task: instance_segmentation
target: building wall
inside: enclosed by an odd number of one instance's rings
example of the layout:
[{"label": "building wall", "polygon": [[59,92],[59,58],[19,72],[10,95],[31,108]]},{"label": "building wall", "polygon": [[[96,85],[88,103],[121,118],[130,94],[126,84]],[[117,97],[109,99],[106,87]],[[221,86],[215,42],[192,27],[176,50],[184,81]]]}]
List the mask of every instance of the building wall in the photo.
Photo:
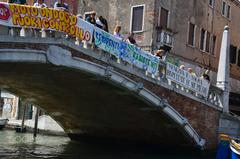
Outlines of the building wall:
[{"label": "building wall", "polygon": [[[226,3],[231,6],[230,20],[222,15],[222,0],[215,0],[216,2],[215,7],[211,7],[208,0],[164,0],[151,0],[147,1],[141,0],[132,0],[130,1],[126,0],[122,1],[112,0],[107,1],[105,0],[81,0],[79,3],[78,12],[82,14],[94,10],[96,11],[98,16],[102,15],[108,20],[111,34],[115,25],[118,24],[122,26],[122,33],[125,34],[130,30],[131,6],[145,4],[144,21],[144,31],[135,35],[138,45],[145,49],[154,52],[161,46],[157,42],[157,33],[162,31],[162,29],[158,27],[158,22],[160,14],[160,8],[163,7],[169,11],[169,19],[167,31],[172,35],[173,43],[171,51],[170,49],[170,54],[174,55],[180,63],[188,64],[188,66],[193,68],[198,75],[201,75],[203,68],[207,68],[213,71],[210,73],[211,77],[212,83],[216,83],[216,74],[218,67],[219,56],[221,44],[222,34],[225,25],[230,25],[231,40],[231,44],[240,48],[240,39],[238,33],[240,32],[240,28],[238,23],[240,19],[239,15],[240,13],[240,4],[233,0],[225,0]],[[216,36],[215,50],[213,54],[200,50],[201,27],[202,28]],[[231,79],[231,88],[233,92],[237,92],[240,85],[240,67],[235,64],[231,64],[231,77],[235,79]],[[190,22],[196,25],[195,32],[195,45],[191,46],[187,44],[188,36],[188,25]]]},{"label": "building wall", "polygon": [[109,32],[113,34],[114,27],[117,25],[121,25],[122,29],[122,34],[127,35],[127,34],[130,30],[131,10],[132,6],[140,5],[145,4],[144,21],[144,25],[143,32],[137,33],[135,35],[135,40],[136,38],[138,44],[148,50],[149,50],[151,49],[152,39],[153,18],[152,14],[154,11],[154,0],[120,0],[122,1],[116,0],[97,0],[99,1],[91,0],[81,0],[79,4],[79,10],[78,10],[80,14],[84,15],[85,12],[93,11],[93,10],[97,12],[97,16],[103,15],[101,16],[105,17],[108,21],[109,27]]},{"label": "building wall", "polygon": [[[238,23],[240,19],[239,15],[240,13],[240,5],[236,5],[233,1],[228,0],[224,1],[231,6],[231,13],[230,20],[222,15],[222,0],[216,0],[216,5],[214,9],[208,5],[208,0],[197,1],[195,0],[185,0],[186,4],[177,0],[171,0],[170,12],[172,13],[171,15],[170,26],[174,33],[173,37],[174,41],[173,46],[172,53],[176,55],[181,59],[190,63],[193,63],[200,67],[206,67],[211,69],[212,71],[217,72],[220,51],[222,35],[223,29],[225,25],[230,25],[230,35],[231,43],[235,46],[239,46],[240,41],[238,33],[240,32],[240,28]],[[200,50],[200,29],[203,28],[208,31],[214,34],[217,38],[215,46],[215,50],[214,55],[205,52]],[[190,46],[187,44],[188,34],[188,23],[190,22],[197,25],[196,30],[195,43],[195,47]],[[231,64],[231,77],[240,80],[240,73],[239,71],[240,67],[235,64]],[[234,92],[238,91],[239,82],[233,79],[231,87]],[[216,79],[216,74],[214,73],[212,79]]]}]

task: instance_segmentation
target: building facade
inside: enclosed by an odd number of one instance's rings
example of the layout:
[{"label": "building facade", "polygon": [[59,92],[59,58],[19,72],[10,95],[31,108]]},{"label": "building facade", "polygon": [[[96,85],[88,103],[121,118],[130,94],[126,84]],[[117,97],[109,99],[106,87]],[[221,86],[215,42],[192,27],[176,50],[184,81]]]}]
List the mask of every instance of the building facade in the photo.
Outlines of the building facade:
[{"label": "building facade", "polygon": [[110,32],[112,33],[115,25],[122,25],[122,34],[126,34],[131,31],[135,33],[135,39],[140,47],[153,53],[160,48],[163,48],[168,51],[168,56],[170,60],[178,65],[184,64],[187,68],[191,67],[199,77],[200,77],[204,70],[209,69],[211,81],[214,85],[216,82],[216,74],[218,67],[219,56],[220,52],[222,35],[224,26],[227,25],[230,27],[230,37],[231,41],[230,52],[230,57],[231,83],[230,81],[231,92],[235,92],[235,101],[240,99],[236,94],[240,94],[240,39],[239,34],[240,30],[240,26],[239,22],[240,18],[240,2],[237,0],[175,0],[150,0],[146,1],[142,0],[120,0],[122,1],[114,0],[80,0],[78,13],[84,14],[93,10],[97,12],[97,16],[101,15],[107,19],[109,23]]},{"label": "building facade", "polygon": [[[31,104],[27,104],[24,110],[24,106],[21,101],[20,98],[6,91],[0,91],[0,118],[5,118],[9,119],[8,124],[10,126],[21,126],[22,122],[23,116],[24,115],[25,122],[24,125],[30,128],[34,128],[36,112],[37,112],[37,107],[36,107]],[[40,109],[39,113],[38,124],[38,129],[43,130],[50,133],[55,131],[57,135],[58,133],[56,132],[62,132],[58,134],[63,134],[64,130],[63,129],[54,119],[47,115],[46,115],[45,111],[44,111]],[[25,110],[25,113],[23,113],[24,111]]]}]

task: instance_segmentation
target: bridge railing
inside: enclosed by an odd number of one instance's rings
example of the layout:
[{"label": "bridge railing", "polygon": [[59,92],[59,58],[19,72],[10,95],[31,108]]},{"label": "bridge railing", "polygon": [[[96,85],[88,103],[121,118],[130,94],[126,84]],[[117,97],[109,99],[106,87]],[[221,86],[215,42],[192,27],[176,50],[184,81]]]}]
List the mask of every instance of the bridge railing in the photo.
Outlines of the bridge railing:
[{"label": "bridge railing", "polygon": [[162,84],[163,86],[167,86],[171,89],[185,95],[193,98],[196,100],[204,100],[205,102],[221,108],[222,106],[222,90],[212,85],[210,85],[208,93],[206,95],[202,95],[197,92],[190,89],[184,85],[168,78],[167,75],[167,62],[162,60],[159,61],[159,64],[157,73],[152,74],[145,70],[128,63],[124,60],[123,59],[112,56],[112,54],[105,50],[101,50],[100,48],[96,48],[97,46],[93,44],[90,45],[83,41],[81,41],[77,38],[72,38],[68,36],[64,33],[55,31],[50,31],[38,29],[30,28],[25,28],[9,27],[1,25],[0,26],[0,35],[5,35],[12,37],[20,37],[25,38],[29,37],[34,38],[32,37],[39,38],[62,38],[72,42],[73,43],[77,45],[79,45],[87,49],[94,49],[94,51],[99,52],[100,52],[111,57],[110,59],[114,61],[120,65],[127,65],[132,68],[137,69],[139,73],[140,72],[145,75],[145,78],[149,78],[153,80],[159,84]]}]

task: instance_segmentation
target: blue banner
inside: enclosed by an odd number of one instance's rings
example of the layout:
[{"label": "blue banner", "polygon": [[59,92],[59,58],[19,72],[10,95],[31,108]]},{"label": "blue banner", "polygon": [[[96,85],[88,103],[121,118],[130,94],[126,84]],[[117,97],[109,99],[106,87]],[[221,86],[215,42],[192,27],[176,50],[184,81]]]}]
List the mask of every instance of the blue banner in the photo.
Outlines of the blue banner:
[{"label": "blue banner", "polygon": [[134,45],[128,43],[104,31],[98,28],[95,28],[95,35],[94,33],[95,39],[95,45],[98,47],[120,59],[129,63],[141,69],[143,69],[150,73],[155,74],[158,72],[158,68],[160,59],[152,54],[142,50]]}]

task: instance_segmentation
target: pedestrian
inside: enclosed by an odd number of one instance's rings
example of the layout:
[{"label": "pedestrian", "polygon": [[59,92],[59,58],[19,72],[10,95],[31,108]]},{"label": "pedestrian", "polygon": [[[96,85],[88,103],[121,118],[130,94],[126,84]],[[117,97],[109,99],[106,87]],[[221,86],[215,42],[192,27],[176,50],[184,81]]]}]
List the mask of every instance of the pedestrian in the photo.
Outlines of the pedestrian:
[{"label": "pedestrian", "polygon": [[188,72],[192,75],[195,76],[197,75],[193,72],[192,68],[188,68]]},{"label": "pedestrian", "polygon": [[120,25],[116,25],[113,33],[114,36],[122,40],[123,40],[123,37],[121,33],[120,34],[121,30],[121,26]]},{"label": "pedestrian", "polygon": [[164,61],[165,61],[166,57],[166,53],[164,49],[161,49],[157,50],[157,51],[155,55]]},{"label": "pedestrian", "polygon": [[83,19],[83,18],[82,14],[77,14],[76,18],[77,17],[78,18]]},{"label": "pedestrian", "polygon": [[99,19],[103,25],[103,30],[107,32],[108,32],[108,23],[106,19],[101,16],[99,16]]},{"label": "pedestrian", "polygon": [[60,0],[60,2],[57,1],[56,3],[55,1],[54,8],[55,9],[63,10],[68,12],[69,11],[69,7],[67,3],[64,3],[64,0]]},{"label": "pedestrian", "polygon": [[180,65],[180,67],[178,67],[182,70],[185,70],[185,65]]},{"label": "pedestrian", "polygon": [[90,17],[89,15],[86,19],[86,21],[94,25],[96,25],[96,13],[97,12],[94,11],[90,12]]},{"label": "pedestrian", "polygon": [[127,42],[130,44],[136,45],[137,46],[136,40],[134,38],[134,33],[133,32],[129,32],[128,35],[128,37],[126,41]]},{"label": "pedestrian", "polygon": [[[46,38],[46,33],[44,29],[42,28],[36,28],[32,30],[34,34],[35,37],[39,37],[39,33],[41,33],[41,36],[44,37],[45,36]],[[47,8],[47,6],[44,2],[44,0],[37,0],[34,4],[33,6],[35,7],[42,8]]]},{"label": "pedestrian", "polygon": [[101,29],[105,28],[104,27],[104,25],[101,20],[97,17],[96,20],[96,26]]},{"label": "pedestrian", "polygon": [[34,3],[34,7],[45,8],[47,8],[47,6],[44,2],[44,0],[38,0],[36,1],[38,2]]},{"label": "pedestrian", "polygon": [[8,0],[8,3],[12,3],[25,5],[26,4],[26,0]]},{"label": "pedestrian", "polygon": [[209,74],[209,70],[205,70],[201,77],[203,79],[208,80],[206,81],[210,82],[210,78],[208,74]]}]

